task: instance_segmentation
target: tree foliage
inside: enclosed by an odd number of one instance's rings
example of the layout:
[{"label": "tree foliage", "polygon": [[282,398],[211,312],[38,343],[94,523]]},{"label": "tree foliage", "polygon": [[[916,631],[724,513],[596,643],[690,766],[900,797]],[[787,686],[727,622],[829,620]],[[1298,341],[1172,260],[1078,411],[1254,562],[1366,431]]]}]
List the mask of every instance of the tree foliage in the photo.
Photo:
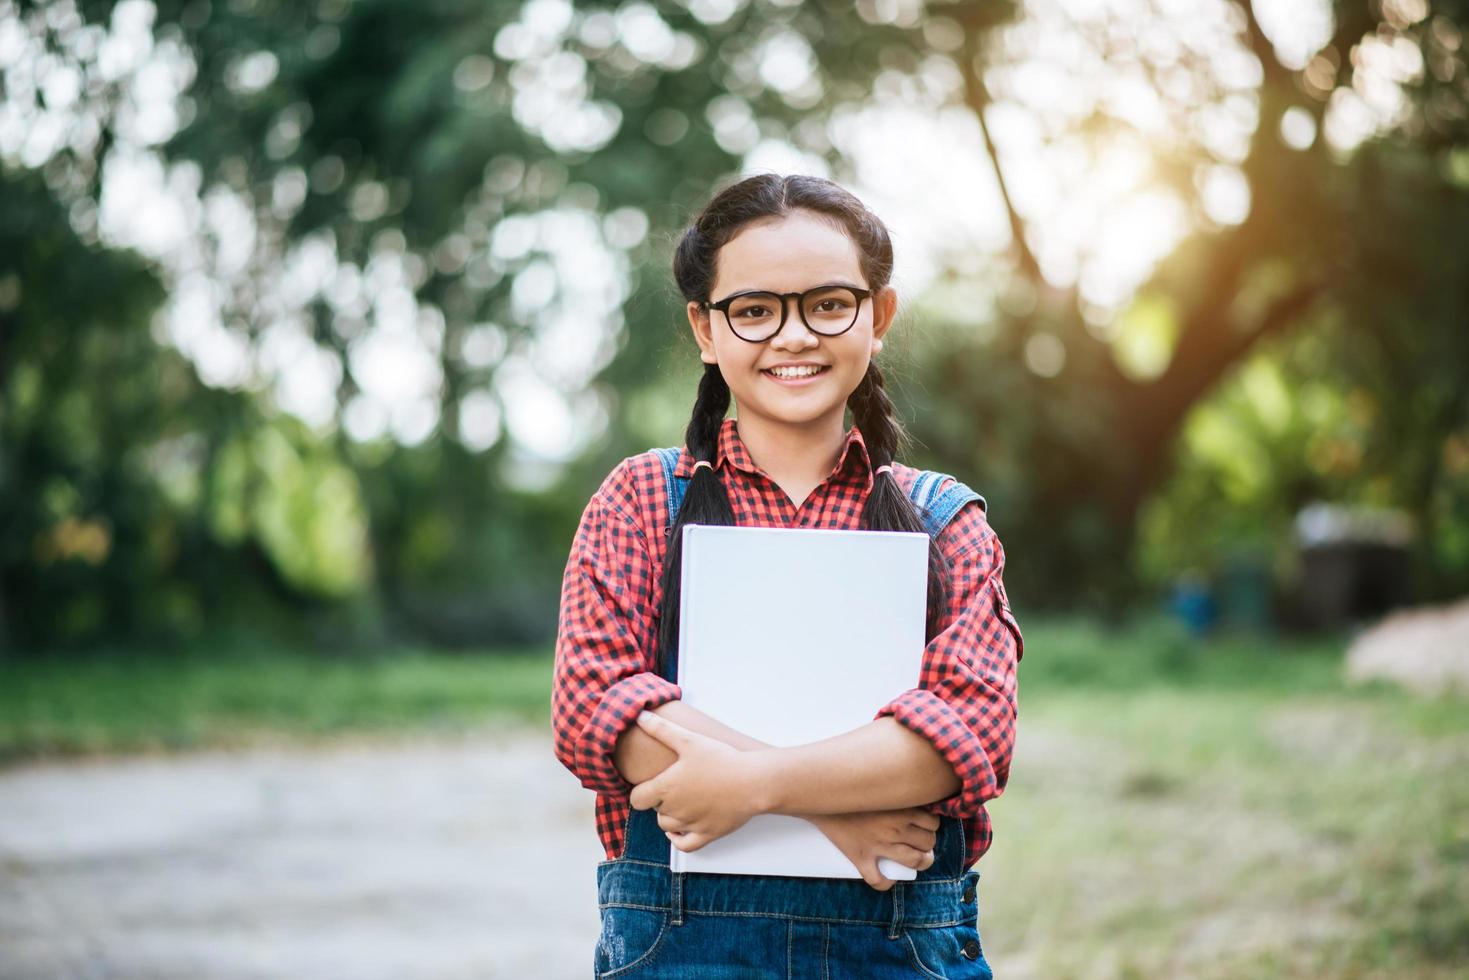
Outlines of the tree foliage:
[{"label": "tree foliage", "polygon": [[[565,548],[590,488],[624,454],[678,441],[691,404],[694,363],[667,270],[671,245],[690,212],[762,141],[786,142],[846,180],[860,169],[829,123],[888,92],[923,112],[968,111],[998,192],[1010,241],[994,255],[952,256],[927,296],[906,298],[897,380],[926,464],[960,474],[986,493],[1012,559],[1006,575],[1023,604],[1124,601],[1140,584],[1131,559],[1140,524],[1155,579],[1198,555],[1167,545],[1199,522],[1277,529],[1310,497],[1367,499],[1407,509],[1420,520],[1423,591],[1462,592],[1465,457],[1469,145],[1464,36],[1469,10],[1462,2],[1338,3],[1318,50],[1295,54],[1245,0],[1218,0],[1226,42],[1206,50],[1160,8],[1145,22],[1059,4],[758,2],[579,4],[399,0],[71,2],[0,4],[0,20],[27,55],[5,68],[0,129],[0,309],[5,446],[3,540],[5,628],[28,641],[186,630],[213,619],[238,588],[287,608],[360,602],[372,627],[459,642],[548,636]],[[1086,276],[1061,266],[1014,133],[1034,131],[1042,148],[1073,148],[1088,167],[1121,141],[1147,147],[1156,186],[1183,203],[1188,233],[1135,291],[1100,304]],[[106,240],[108,171],[150,162],[197,209],[184,242],[146,255],[153,218],[116,219],[138,242]],[[309,425],[274,408],[293,397],[281,370],[306,358],[330,381]],[[579,451],[564,470],[503,433],[535,414]],[[1090,93],[1086,65],[1149,93],[1166,137],[1111,92]],[[1268,461],[1250,494],[1231,493],[1218,439]],[[1264,376],[1286,392],[1288,425],[1250,429]],[[1400,101],[1348,147],[1334,129],[1390,90]],[[1245,208],[1220,218],[1206,192],[1220,184],[1245,188]],[[179,298],[201,296],[219,324],[206,333]],[[572,408],[560,422],[533,407],[555,390]],[[384,384],[403,396],[391,411],[374,400]],[[226,370],[209,355],[238,347],[238,366]]]}]

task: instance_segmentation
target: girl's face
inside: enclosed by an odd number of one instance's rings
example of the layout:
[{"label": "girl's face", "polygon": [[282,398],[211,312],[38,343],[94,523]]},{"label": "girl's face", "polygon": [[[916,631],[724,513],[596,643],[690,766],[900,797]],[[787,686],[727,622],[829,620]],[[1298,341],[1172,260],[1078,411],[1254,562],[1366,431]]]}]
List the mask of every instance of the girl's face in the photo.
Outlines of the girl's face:
[{"label": "girl's face", "polygon": [[[802,321],[794,299],[787,299],[786,321],[777,335],[757,344],[736,337],[722,313],[690,302],[687,312],[705,364],[717,364],[730,389],[741,419],[804,426],[826,426],[843,431],[846,401],[862,379],[896,312],[896,293],[887,286],[861,302],[855,323],[843,334],[833,337],[814,333]],[[710,302],[717,302],[734,294],[754,290],[788,294],[831,283],[870,288],[861,272],[856,245],[842,230],[809,212],[798,210],[789,215],[748,225],[718,250]],[[821,373],[792,383],[775,378],[768,369],[785,364],[821,365]]]}]

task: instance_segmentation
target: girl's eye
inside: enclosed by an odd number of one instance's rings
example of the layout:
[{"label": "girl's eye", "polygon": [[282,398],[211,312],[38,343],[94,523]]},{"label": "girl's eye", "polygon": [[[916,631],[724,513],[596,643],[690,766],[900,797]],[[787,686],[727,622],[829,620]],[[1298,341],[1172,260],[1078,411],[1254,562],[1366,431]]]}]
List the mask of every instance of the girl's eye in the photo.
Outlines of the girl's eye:
[{"label": "girl's eye", "polygon": [[763,317],[769,315],[765,308],[760,306],[751,306],[736,311],[737,316]]},{"label": "girl's eye", "polygon": [[818,312],[833,312],[845,308],[846,304],[839,300],[833,299],[827,299],[818,303],[816,308]]}]

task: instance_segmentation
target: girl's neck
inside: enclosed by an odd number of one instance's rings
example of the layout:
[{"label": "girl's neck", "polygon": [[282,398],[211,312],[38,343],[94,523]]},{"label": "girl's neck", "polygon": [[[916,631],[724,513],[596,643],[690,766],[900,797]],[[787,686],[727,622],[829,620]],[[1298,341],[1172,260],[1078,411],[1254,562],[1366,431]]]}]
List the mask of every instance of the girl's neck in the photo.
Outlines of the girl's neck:
[{"label": "girl's neck", "polygon": [[836,465],[846,438],[843,417],[837,417],[834,422],[822,420],[809,426],[797,426],[775,423],[756,417],[738,417],[736,421],[736,430],[752,461],[778,483],[794,482],[816,485],[826,478]]}]

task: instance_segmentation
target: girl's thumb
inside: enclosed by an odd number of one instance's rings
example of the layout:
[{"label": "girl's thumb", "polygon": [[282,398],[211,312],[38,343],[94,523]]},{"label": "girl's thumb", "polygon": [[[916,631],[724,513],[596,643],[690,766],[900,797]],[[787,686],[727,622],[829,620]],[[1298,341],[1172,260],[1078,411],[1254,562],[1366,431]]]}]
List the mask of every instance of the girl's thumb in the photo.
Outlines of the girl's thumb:
[{"label": "girl's thumb", "polygon": [[677,740],[677,735],[681,733],[680,727],[673,723],[649,711],[641,711],[636,720],[642,729],[660,741],[666,743],[671,743]]}]

